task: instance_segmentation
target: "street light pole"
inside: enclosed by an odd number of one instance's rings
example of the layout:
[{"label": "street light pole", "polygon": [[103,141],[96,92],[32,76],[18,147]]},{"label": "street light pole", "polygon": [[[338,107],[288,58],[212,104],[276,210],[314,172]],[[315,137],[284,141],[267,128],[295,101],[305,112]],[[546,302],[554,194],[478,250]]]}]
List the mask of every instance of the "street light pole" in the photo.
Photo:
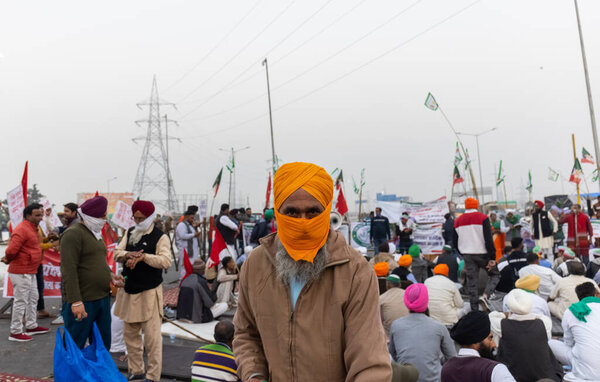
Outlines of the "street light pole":
[{"label": "street light pole", "polygon": [[275,152],[274,143],[273,124],[272,113],[271,99],[270,90],[270,85],[269,78],[268,63],[267,58],[265,58],[262,63],[263,66],[265,66],[266,74],[267,87],[269,112],[270,128],[271,141],[272,151],[272,161],[273,173],[274,175],[277,169],[276,167],[277,165]]},{"label": "street light pole", "polygon": [[588,102],[592,128],[592,132],[595,150],[596,164],[598,171],[600,171],[600,163],[597,162],[600,160],[600,150],[598,142],[597,132],[596,125],[594,109],[588,70],[584,44],[577,0],[574,0],[579,35],[585,78],[588,98]]},{"label": "street light pole", "polygon": [[[236,153],[250,148],[250,146],[246,146],[246,147],[235,149],[232,147],[228,149],[219,148],[220,151],[230,152],[231,158],[232,168],[227,170],[230,172],[229,177],[229,194],[228,203],[231,207],[235,207],[236,197],[235,195],[236,175],[235,152]],[[232,197],[233,194],[233,199]]]},{"label": "street light pole", "polygon": [[481,158],[479,144],[479,139],[478,141],[479,136],[483,135],[496,130],[498,128],[496,127],[493,128],[479,133],[474,134],[457,132],[457,135],[463,135],[474,136],[476,139],[478,162],[479,171],[480,185],[481,192],[482,206],[485,202],[485,195],[483,187],[482,174]]}]

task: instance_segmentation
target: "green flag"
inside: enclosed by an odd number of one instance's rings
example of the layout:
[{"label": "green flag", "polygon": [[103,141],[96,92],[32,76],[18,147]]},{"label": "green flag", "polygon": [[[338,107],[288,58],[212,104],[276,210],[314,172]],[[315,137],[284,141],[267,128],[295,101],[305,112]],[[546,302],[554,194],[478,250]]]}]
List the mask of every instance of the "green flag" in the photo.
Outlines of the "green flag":
[{"label": "green flag", "polygon": [[219,189],[222,176],[222,174],[223,168],[221,168],[219,173],[214,182],[212,187],[214,191],[214,196],[215,198],[217,194]]},{"label": "green flag", "polygon": [[352,175],[353,188],[354,192],[358,195],[360,192],[360,191],[356,183],[354,178],[353,177]]},{"label": "green flag", "polygon": [[437,110],[439,106],[436,101],[434,97],[431,93],[428,93],[428,95],[425,102],[425,106],[431,110],[435,111]]},{"label": "green flag", "polygon": [[569,181],[574,183],[579,184],[583,176],[583,174],[580,163],[578,159],[575,159],[575,162],[570,176]]},{"label": "green flag", "polygon": [[529,170],[528,175],[528,183],[526,187],[526,190],[529,192],[531,192],[533,187],[532,182],[531,170]]},{"label": "green flag", "polygon": [[232,173],[235,167],[235,163],[233,153],[232,155],[229,162],[226,166],[227,170]]},{"label": "green flag", "polygon": [[554,182],[556,182],[557,181],[559,177],[559,173],[551,168],[549,166],[548,168],[549,170],[548,179]]},{"label": "green flag", "polygon": [[463,159],[460,153],[459,147],[459,143],[457,141],[456,143],[456,149],[454,162],[455,166],[458,166]]},{"label": "green flag", "polygon": [[593,174],[592,182],[594,182],[598,181],[599,177],[599,175],[598,168],[597,168],[593,171],[592,176]]},{"label": "green flag", "polygon": [[500,165],[498,174],[496,182],[496,186],[498,186],[504,181],[504,177],[502,165],[502,160],[500,160]]}]

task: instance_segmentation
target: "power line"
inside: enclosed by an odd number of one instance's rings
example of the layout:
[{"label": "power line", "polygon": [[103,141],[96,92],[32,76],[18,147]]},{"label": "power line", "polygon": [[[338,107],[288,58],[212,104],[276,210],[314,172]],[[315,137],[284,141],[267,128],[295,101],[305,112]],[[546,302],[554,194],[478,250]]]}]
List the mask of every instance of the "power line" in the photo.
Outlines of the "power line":
[{"label": "power line", "polygon": [[290,9],[290,7],[298,0],[293,0],[279,13],[257,34],[244,46],[232,57],[226,62],[215,72],[185,96],[179,101],[176,103],[180,103],[188,98],[196,92],[201,88],[209,81],[217,75],[223,70],[251,45],[255,41],[273,24]]},{"label": "power line", "polygon": [[252,63],[244,70],[222,88],[208,97],[203,101],[195,108],[183,116],[183,118],[199,109],[205,104],[224,91],[227,90],[230,85],[236,81],[245,74],[256,65],[259,63],[274,50],[286,41],[295,33],[310,21],[326,7],[335,0],[329,0],[320,7],[307,18],[298,25],[281,40],[274,46],[261,56],[257,61]]},{"label": "power line", "polygon": [[[289,56],[336,24],[368,0],[361,0],[351,8],[339,16],[330,23],[307,39],[285,54],[273,63],[272,66],[276,66],[282,61]],[[201,121],[212,118],[216,116],[228,113],[264,97],[267,93],[263,93],[258,96],[247,101],[243,102],[225,110],[200,117],[193,121]],[[251,75],[240,81],[230,86],[226,85],[219,93],[236,87],[263,73],[262,67],[256,71]],[[196,109],[184,115],[181,119],[183,119],[197,110]],[[211,97],[205,101],[207,102],[211,100],[215,97]]]},{"label": "power line", "polygon": [[224,41],[240,26],[244,21],[257,7],[263,0],[258,0],[242,18],[227,32],[225,36],[206,53],[197,63],[182,76],[167,87],[163,92],[166,92],[178,84],[190,74],[196,70],[217,48],[221,46]]},{"label": "power line", "polygon": [[[483,0],[476,0],[469,4],[420,32],[387,50],[381,54],[373,58],[349,71],[302,95],[274,109],[274,111],[278,111],[311,95],[330,86],[335,83],[366,67],[406,45],[421,36],[444,24],[448,21],[461,14]],[[231,130],[247,124],[264,117],[268,116],[268,113],[263,113],[261,114],[226,128],[217,130],[203,134],[189,137],[187,138],[196,138],[208,136]]]},{"label": "power line", "polygon": [[[323,65],[358,43],[392,22],[412,8],[425,0],[418,0],[396,13],[384,22],[378,25],[359,37],[359,38],[353,41],[321,61],[272,89],[273,92],[283,87]],[[212,116],[222,114],[236,109],[258,100],[265,96],[267,93],[263,93],[258,96],[243,102],[225,111],[213,114]],[[197,110],[208,101],[207,99],[204,103],[184,115],[181,119],[185,118]]]}]

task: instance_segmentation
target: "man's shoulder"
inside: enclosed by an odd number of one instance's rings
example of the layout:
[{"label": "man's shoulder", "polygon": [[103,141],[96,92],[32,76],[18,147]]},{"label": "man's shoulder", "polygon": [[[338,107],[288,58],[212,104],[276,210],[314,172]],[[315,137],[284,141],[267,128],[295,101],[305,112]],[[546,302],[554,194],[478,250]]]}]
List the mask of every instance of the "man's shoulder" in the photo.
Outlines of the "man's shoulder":
[{"label": "man's shoulder", "polygon": [[63,233],[61,237],[61,242],[63,239],[67,239],[74,238],[80,235],[84,232],[84,225],[79,222],[78,222],[69,226]]}]

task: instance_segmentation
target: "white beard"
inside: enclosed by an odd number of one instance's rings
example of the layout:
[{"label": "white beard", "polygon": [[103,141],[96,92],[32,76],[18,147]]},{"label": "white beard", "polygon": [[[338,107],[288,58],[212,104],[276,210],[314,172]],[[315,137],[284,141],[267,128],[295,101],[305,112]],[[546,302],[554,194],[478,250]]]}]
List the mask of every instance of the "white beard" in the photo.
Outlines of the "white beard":
[{"label": "white beard", "polygon": [[312,263],[303,260],[295,261],[288,253],[282,244],[278,239],[277,244],[278,249],[276,253],[276,272],[278,277],[285,285],[289,285],[290,279],[293,278],[309,283],[318,279],[321,274],[325,269],[329,256],[325,245],[319,250]]},{"label": "white beard", "polygon": [[128,239],[128,244],[132,245],[136,245],[141,239],[145,233],[144,231],[139,231],[135,229],[130,232]]}]

